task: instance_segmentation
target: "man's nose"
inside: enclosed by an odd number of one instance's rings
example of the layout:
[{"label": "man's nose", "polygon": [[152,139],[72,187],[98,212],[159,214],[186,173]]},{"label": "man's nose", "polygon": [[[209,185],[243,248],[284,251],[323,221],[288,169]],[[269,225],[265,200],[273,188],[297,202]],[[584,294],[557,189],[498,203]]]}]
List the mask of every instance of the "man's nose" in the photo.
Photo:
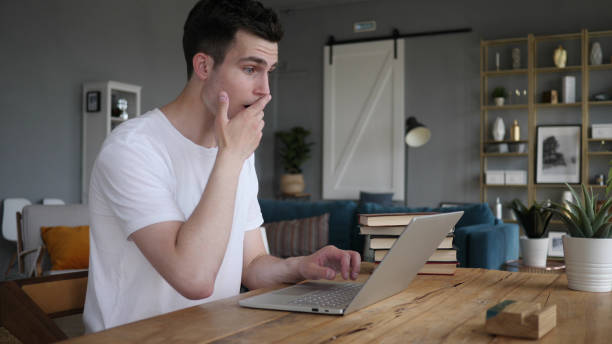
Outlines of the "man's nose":
[{"label": "man's nose", "polygon": [[264,74],[261,78],[260,77],[256,85],[255,92],[258,96],[264,96],[270,94],[269,79],[268,74],[264,72],[265,76]]}]

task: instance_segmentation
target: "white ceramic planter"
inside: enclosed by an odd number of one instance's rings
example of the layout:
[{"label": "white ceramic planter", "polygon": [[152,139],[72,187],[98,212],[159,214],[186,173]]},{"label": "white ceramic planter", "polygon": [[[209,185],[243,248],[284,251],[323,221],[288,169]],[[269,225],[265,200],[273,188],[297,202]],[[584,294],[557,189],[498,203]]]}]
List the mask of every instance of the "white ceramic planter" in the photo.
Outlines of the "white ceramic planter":
[{"label": "white ceramic planter", "polygon": [[503,106],[505,102],[505,98],[503,97],[495,97],[494,100],[496,106]]},{"label": "white ceramic planter", "polygon": [[520,246],[523,263],[524,265],[534,267],[546,267],[549,243],[549,238],[531,239],[525,236],[521,236],[520,241]]},{"label": "white ceramic planter", "polygon": [[563,245],[568,283],[568,288],[576,290],[594,292],[608,292],[612,291],[612,239],[575,238],[567,236],[563,236]]}]

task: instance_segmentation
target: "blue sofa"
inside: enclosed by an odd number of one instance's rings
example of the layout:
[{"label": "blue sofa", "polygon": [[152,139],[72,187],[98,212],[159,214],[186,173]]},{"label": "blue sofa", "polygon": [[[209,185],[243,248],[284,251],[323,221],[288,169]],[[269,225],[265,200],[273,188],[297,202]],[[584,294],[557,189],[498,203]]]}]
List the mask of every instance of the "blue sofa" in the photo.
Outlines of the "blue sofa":
[{"label": "blue sofa", "polygon": [[384,206],[374,203],[366,203],[358,205],[355,201],[326,201],[306,202],[283,200],[270,200],[260,199],[259,202],[265,223],[311,217],[329,213],[329,243],[343,249],[350,249],[363,253],[364,239],[359,233],[357,222],[358,214],[363,213],[416,212],[449,212],[461,210],[465,212],[455,227],[455,233],[454,244],[457,248],[457,255],[460,267],[484,268],[489,269],[500,269],[505,261],[518,259],[519,235],[518,224],[507,224],[495,219],[488,205],[479,203],[456,207],[444,208],[431,208],[427,207],[411,208],[392,206]]}]

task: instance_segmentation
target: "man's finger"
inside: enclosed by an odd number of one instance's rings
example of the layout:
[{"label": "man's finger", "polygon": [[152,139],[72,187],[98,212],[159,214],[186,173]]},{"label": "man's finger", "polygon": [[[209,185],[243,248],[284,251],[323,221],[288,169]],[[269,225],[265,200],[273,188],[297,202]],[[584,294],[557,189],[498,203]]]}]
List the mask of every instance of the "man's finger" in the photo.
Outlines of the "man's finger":
[{"label": "man's finger", "polygon": [[341,260],[341,272],[342,276],[345,280],[349,279],[350,267],[351,259],[350,255],[347,251],[343,251],[342,253]]},{"label": "man's finger", "polygon": [[222,123],[226,123],[229,121],[228,116],[229,98],[228,94],[224,91],[219,92],[218,102],[218,106],[217,115],[218,116]]},{"label": "man's finger", "polygon": [[256,115],[263,111],[263,110],[267,104],[271,99],[271,95],[267,95],[265,96],[260,98],[246,109],[246,112],[253,115]]},{"label": "man's finger", "polygon": [[332,280],[334,279],[336,274],[334,270],[333,269],[322,266],[320,266],[316,264],[311,264],[309,267],[308,271],[307,278],[312,279],[325,279]]},{"label": "man's finger", "polygon": [[360,269],[361,258],[359,253],[355,251],[348,251],[351,256],[351,279],[353,280],[357,279],[358,275],[359,275]]}]

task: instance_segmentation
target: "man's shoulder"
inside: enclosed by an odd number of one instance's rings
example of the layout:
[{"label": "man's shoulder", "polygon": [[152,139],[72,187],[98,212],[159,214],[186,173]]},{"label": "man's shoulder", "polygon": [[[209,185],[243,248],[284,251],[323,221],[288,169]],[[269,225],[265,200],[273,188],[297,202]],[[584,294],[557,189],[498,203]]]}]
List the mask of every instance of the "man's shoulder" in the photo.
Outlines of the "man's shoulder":
[{"label": "man's shoulder", "polygon": [[102,149],[110,145],[117,146],[150,144],[152,142],[162,142],[164,137],[168,134],[168,129],[164,122],[164,116],[158,108],[150,111],[123,123],[114,129],[106,139],[103,145]]},{"label": "man's shoulder", "polygon": [[127,121],[115,128],[105,140],[98,156],[98,160],[109,160],[115,163],[122,159],[133,160],[135,155],[143,155],[150,156],[151,154],[160,155],[166,155],[165,143],[170,134],[168,129],[164,121],[164,115],[157,108],[142,115]]}]

